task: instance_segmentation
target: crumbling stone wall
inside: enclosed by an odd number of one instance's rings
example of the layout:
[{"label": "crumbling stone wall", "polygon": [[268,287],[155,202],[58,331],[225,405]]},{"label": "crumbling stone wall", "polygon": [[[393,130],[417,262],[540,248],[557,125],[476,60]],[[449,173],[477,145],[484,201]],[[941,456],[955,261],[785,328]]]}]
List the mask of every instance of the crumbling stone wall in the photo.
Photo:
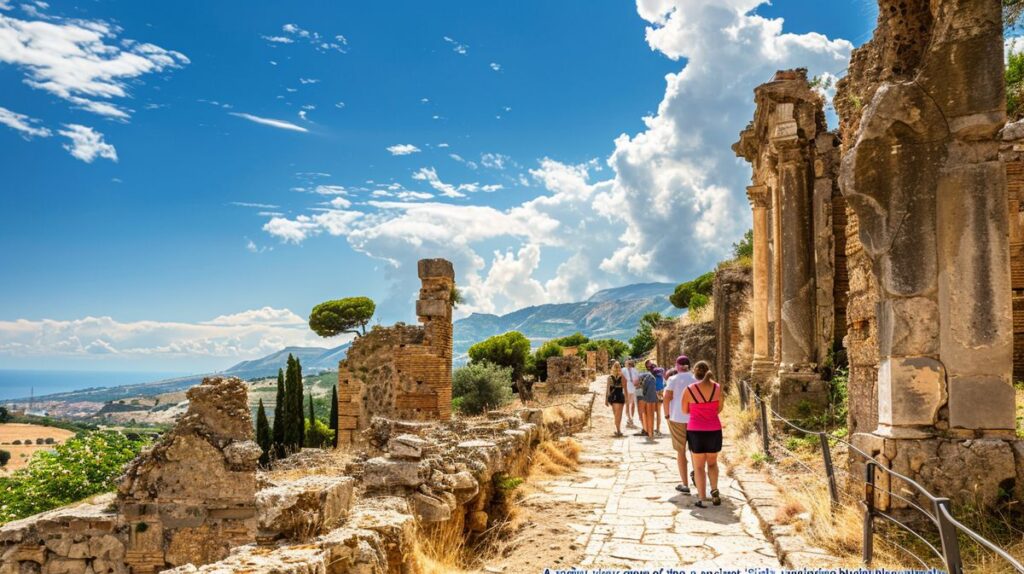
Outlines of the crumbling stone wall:
[{"label": "crumbling stone wall", "polygon": [[753,327],[753,364],[751,378],[756,385],[772,388],[774,406],[785,414],[808,408],[823,408],[828,402],[826,375],[845,332],[845,314],[836,310],[837,303],[844,304],[847,287],[845,244],[841,227],[845,222],[845,213],[836,179],[839,157],[838,136],[827,131],[822,98],[810,85],[805,69],[778,71],[772,80],[755,89],[756,114],[732,149],[753,165],[753,184],[747,189],[753,212],[754,247],[751,308]]},{"label": "crumbling stone wall", "polygon": [[584,429],[590,417],[590,398],[582,395],[572,404],[506,413],[489,413],[486,420],[438,422],[431,423],[378,419],[365,431],[367,450],[358,453],[344,474],[316,474],[280,483],[256,469],[259,448],[250,439],[252,432],[244,382],[216,377],[189,391],[190,410],[158,444],[132,462],[117,494],[104,495],[84,503],[51,511],[0,526],[0,573],[115,574],[162,571],[176,573],[273,572],[339,574],[401,574],[412,572],[418,525],[453,524],[468,533],[484,531],[502,517],[493,511],[498,476],[525,476],[533,450],[542,440],[558,438]]},{"label": "crumbling stone wall", "polygon": [[[849,73],[839,84],[835,101],[845,139],[839,184],[856,218],[863,257],[869,260],[878,316],[874,328],[853,333],[855,298],[850,303],[851,341],[878,340],[877,427],[854,435],[853,442],[899,472],[911,476],[936,493],[987,507],[1016,485],[1018,497],[1023,482],[1020,442],[1014,440],[1014,394],[1011,383],[1014,339],[1007,184],[1007,167],[1000,160],[999,132],[1005,121],[1001,3],[997,0],[930,2],[926,0],[879,0],[879,22],[872,40],[853,53]],[[860,304],[870,300],[872,284],[865,280]]]},{"label": "crumbling stone wall", "polygon": [[187,563],[208,563],[224,558],[231,547],[252,542],[256,534],[255,471],[262,450],[254,441],[253,425],[247,398],[247,384],[236,378],[208,378],[187,392],[189,410],[158,443],[131,463],[119,485],[117,504],[129,528],[126,561],[134,574],[141,574]]},{"label": "crumbling stone wall", "polygon": [[397,325],[390,327],[374,327],[370,333],[355,340],[349,349],[346,358],[339,364],[338,385],[339,417],[339,445],[349,445],[357,439],[359,431],[368,427],[373,416],[393,417],[408,420],[448,420],[451,414],[452,336],[452,294],[455,287],[453,264],[443,259],[425,259],[418,262],[418,271],[422,284],[416,308],[421,326]]},{"label": "crumbling stone wall", "polygon": [[1013,369],[1012,376],[1014,381],[1024,381],[1024,120],[1006,125],[1002,132],[1002,144],[1000,150],[1000,158],[1005,166],[1007,189],[1012,298],[1013,326]]},{"label": "crumbling stone wall", "polygon": [[870,258],[865,253],[859,237],[859,224],[855,213],[847,206],[847,265],[849,272],[849,292],[846,310],[847,330],[844,343],[848,367],[848,430],[851,435],[862,432],[872,432],[878,427],[878,395],[877,386],[879,355],[877,335],[876,306],[878,300],[876,282]]},{"label": "crumbling stone wall", "polygon": [[[728,385],[736,378],[737,373],[733,373],[733,356],[735,349],[739,346],[742,339],[740,324],[741,317],[748,311],[752,287],[752,269],[744,265],[731,265],[717,269],[715,275],[713,293],[715,303],[713,323],[717,335],[716,340],[715,375],[723,384]],[[738,378],[747,378],[750,373],[741,373]]]},{"label": "crumbling stone wall", "polygon": [[680,341],[680,330],[682,326],[682,319],[664,319],[655,324],[652,330],[652,335],[655,339],[654,356],[654,360],[660,365],[672,365],[679,354],[682,347]]},{"label": "crumbling stone wall", "polygon": [[549,395],[563,394],[584,392],[588,383],[587,370],[585,363],[577,354],[558,357],[548,357],[547,362],[547,380],[543,387]]},{"label": "crumbling stone wall", "polygon": [[188,563],[203,564],[225,558],[232,547],[254,542],[257,530],[256,469],[261,450],[254,441],[246,384],[237,378],[213,377],[188,390],[189,408],[172,430],[164,434],[160,441],[129,464],[115,496],[109,495],[85,504],[58,509],[0,527],[0,572],[56,572],[70,574],[108,573],[145,574]]}]

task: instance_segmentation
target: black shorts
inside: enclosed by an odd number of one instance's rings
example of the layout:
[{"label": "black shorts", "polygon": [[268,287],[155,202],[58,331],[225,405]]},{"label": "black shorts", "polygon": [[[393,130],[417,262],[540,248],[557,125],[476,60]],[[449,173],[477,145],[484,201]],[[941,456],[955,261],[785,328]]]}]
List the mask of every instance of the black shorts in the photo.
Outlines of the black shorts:
[{"label": "black shorts", "polygon": [[721,430],[711,431],[697,431],[687,430],[686,437],[690,452],[697,454],[717,453],[722,450],[723,434]]},{"label": "black shorts", "polygon": [[610,391],[608,398],[608,402],[614,404],[625,404],[625,397],[624,390],[620,387],[613,387]]}]

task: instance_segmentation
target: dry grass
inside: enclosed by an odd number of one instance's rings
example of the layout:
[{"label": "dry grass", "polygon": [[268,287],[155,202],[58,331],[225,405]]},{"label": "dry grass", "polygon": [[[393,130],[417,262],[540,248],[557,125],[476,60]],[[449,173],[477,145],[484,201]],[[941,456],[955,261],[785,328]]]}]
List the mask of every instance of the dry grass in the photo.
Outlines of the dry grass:
[{"label": "dry grass", "polygon": [[492,526],[471,539],[465,532],[465,525],[461,519],[430,526],[421,525],[414,554],[419,574],[460,574],[473,569],[480,563],[497,556],[506,556],[515,551],[519,541],[513,540],[512,534],[522,529],[531,519],[521,511],[520,501],[537,490],[531,481],[569,473],[577,469],[582,446],[570,437],[564,439],[542,442],[534,452],[526,481],[510,490],[496,493],[488,512],[491,516]]},{"label": "dry grass", "polygon": [[554,441],[546,441],[540,444],[534,453],[529,474],[531,478],[563,475],[576,470],[579,465],[579,456],[583,447],[576,441],[570,438],[565,438]]},{"label": "dry grass", "polygon": [[680,317],[680,325],[684,326],[705,323],[712,321],[714,317],[714,309],[715,305],[714,298],[710,297],[707,305],[699,309],[695,310],[688,309],[685,315]]},{"label": "dry grass", "polygon": [[[6,423],[0,425],[0,450],[5,450],[11,452],[11,459],[0,473],[10,472],[26,466],[32,455],[39,450],[48,450],[74,436],[74,432],[58,428],[26,423]],[[35,444],[36,440],[41,439],[53,439],[54,444],[46,445]],[[12,445],[15,440],[22,442],[31,442],[31,444]]]},{"label": "dry grass", "polygon": [[450,520],[439,524],[426,526],[421,524],[416,539],[416,545],[414,552],[422,574],[441,574],[451,572],[463,572],[466,565],[466,538],[462,520]]}]

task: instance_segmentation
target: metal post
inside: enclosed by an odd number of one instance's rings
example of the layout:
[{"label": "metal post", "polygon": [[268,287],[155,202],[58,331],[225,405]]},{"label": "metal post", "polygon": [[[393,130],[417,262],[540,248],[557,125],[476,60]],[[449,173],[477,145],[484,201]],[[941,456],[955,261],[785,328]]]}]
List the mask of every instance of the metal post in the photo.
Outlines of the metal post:
[{"label": "metal post", "polygon": [[748,407],[748,387],[746,381],[740,381],[739,390],[739,395],[741,406],[741,410],[745,411]]},{"label": "metal post", "polygon": [[863,559],[864,565],[870,567],[873,560],[873,522],[875,499],[875,470],[873,461],[867,461],[865,468],[865,491],[863,523]]},{"label": "metal post", "polygon": [[769,440],[769,423],[767,413],[767,408],[764,397],[761,397],[759,401],[760,411],[760,418],[762,441],[763,450],[766,457],[770,458],[771,456]]},{"label": "metal post", "polygon": [[833,511],[840,505],[839,496],[831,454],[827,434],[819,431],[818,435],[820,440],[824,466],[826,472],[828,483],[828,487]]},{"label": "metal post", "polygon": [[949,510],[949,498],[936,498],[934,501],[934,510],[938,524],[938,528],[941,541],[944,558],[948,574],[962,574],[963,570],[958,537],[957,528],[947,519],[946,514]]}]

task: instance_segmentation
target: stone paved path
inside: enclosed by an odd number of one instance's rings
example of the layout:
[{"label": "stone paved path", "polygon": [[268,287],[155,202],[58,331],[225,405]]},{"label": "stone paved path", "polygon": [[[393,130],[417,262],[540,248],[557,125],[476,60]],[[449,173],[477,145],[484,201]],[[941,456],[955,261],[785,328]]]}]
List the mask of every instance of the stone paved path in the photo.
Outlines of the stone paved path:
[{"label": "stone paved path", "polygon": [[567,519],[567,525],[577,533],[575,544],[583,548],[582,567],[658,567],[683,566],[709,569],[745,566],[781,567],[773,545],[766,539],[743,493],[722,467],[719,487],[724,499],[722,506],[702,509],[694,506],[695,496],[681,495],[673,489],[678,482],[674,451],[667,433],[653,444],[644,443],[644,437],[613,438],[612,411],[600,402],[603,384],[596,382],[591,385],[599,394],[594,409],[592,429],[575,437],[584,447],[579,472],[544,483],[547,497],[590,510]]}]

